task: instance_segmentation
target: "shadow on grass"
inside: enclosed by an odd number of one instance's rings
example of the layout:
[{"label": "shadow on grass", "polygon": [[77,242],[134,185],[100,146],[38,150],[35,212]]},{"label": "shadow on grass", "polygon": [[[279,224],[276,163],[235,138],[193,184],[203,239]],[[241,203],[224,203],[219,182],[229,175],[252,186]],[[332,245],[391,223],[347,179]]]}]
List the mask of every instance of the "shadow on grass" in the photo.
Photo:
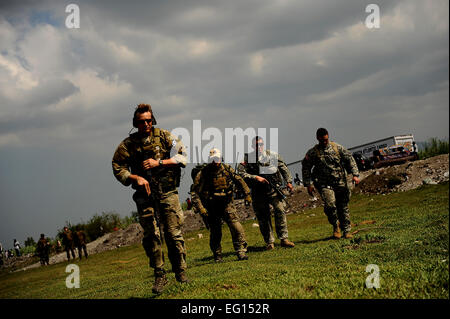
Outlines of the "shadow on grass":
[{"label": "shadow on grass", "polygon": [[329,241],[332,240],[338,240],[331,236],[329,237],[316,239],[314,240],[303,240],[293,242],[296,244],[311,244],[319,242]]},{"label": "shadow on grass", "polygon": [[[196,261],[204,262],[208,262],[215,263],[214,260],[214,256],[213,258],[212,252],[210,256],[204,257],[200,259],[196,259]],[[234,252],[225,252],[227,253],[222,253],[222,257],[225,258],[229,257],[230,256],[236,256],[236,253]]]},{"label": "shadow on grass", "polygon": [[248,246],[247,248],[248,252],[259,252],[266,251],[266,247],[264,246]]}]

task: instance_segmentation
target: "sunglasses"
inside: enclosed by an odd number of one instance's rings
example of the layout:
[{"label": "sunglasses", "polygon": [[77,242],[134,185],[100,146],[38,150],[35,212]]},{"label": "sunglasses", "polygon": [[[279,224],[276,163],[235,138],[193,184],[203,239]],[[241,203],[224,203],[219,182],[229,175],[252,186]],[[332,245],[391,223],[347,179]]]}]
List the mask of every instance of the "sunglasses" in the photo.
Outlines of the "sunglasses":
[{"label": "sunglasses", "polygon": [[137,120],[138,125],[148,124],[152,124],[152,119],[140,119],[142,120]]}]

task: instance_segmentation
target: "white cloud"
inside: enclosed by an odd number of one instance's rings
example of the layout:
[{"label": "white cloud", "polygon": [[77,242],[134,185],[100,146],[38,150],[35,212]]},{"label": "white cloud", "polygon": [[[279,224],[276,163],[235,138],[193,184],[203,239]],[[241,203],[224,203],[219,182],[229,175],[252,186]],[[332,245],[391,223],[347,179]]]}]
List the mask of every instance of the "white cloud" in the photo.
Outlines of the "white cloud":
[{"label": "white cloud", "polygon": [[[131,96],[132,90],[131,84],[119,79],[117,74],[111,77],[101,78],[97,71],[90,69],[78,70],[75,74],[69,74],[64,77],[71,82],[77,87],[79,88],[79,92],[71,98],[79,102],[75,104],[81,106],[86,109],[91,109],[100,106],[104,106],[121,98],[128,96]],[[62,101],[61,107],[68,101]]]},{"label": "white cloud", "polygon": [[141,62],[141,58],[138,54],[127,47],[128,46],[118,44],[112,41],[107,41],[109,47],[113,52],[115,56],[119,62],[137,63]]},{"label": "white cloud", "polygon": [[29,90],[38,85],[39,82],[33,74],[27,70],[23,68],[17,60],[12,61],[8,59],[4,56],[0,54],[0,67],[4,68],[8,73],[8,78],[1,79],[0,81],[2,89],[1,89],[5,96],[9,98],[13,99],[16,94],[19,94],[18,90]]}]

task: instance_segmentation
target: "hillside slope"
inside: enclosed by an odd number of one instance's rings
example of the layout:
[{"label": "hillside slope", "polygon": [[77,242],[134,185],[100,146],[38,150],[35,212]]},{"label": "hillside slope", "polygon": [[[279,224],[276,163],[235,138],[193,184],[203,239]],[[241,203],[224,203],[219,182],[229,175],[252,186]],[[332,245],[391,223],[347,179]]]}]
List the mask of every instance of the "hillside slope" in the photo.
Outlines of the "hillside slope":
[{"label": "hillside slope", "polygon": [[[209,249],[208,232],[204,229],[185,234],[187,253],[188,275],[194,282],[183,286],[176,282],[172,272],[168,272],[169,284],[163,295],[155,296],[150,292],[154,278],[141,244],[137,244],[97,254],[76,263],[80,268],[80,289],[69,289],[65,286],[67,262],[15,273],[0,273],[0,298],[213,298],[441,298],[448,298],[449,266],[449,248],[448,183],[437,185],[425,185],[415,190],[379,195],[354,195],[350,207],[355,238],[351,240],[331,240],[331,229],[320,207],[299,213],[288,215],[289,235],[296,245],[293,249],[280,248],[278,240],[274,251],[265,251],[263,239],[251,220],[243,223],[249,245],[249,260],[238,262],[233,251],[229,231],[225,228],[222,242],[225,263],[215,264]],[[380,289],[369,289],[365,287],[367,276],[366,267],[371,264],[379,266]],[[166,269],[170,269],[169,262]]]}]

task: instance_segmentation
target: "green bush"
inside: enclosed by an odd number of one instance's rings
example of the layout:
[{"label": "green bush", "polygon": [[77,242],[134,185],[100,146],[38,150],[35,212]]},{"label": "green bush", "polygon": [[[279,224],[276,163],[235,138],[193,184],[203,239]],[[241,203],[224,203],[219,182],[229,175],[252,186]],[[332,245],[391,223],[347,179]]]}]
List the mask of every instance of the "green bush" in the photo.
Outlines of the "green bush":
[{"label": "green bush", "polygon": [[121,219],[119,214],[115,213],[107,213],[103,212],[101,215],[95,214],[89,221],[86,225],[85,232],[88,237],[91,241],[96,239],[108,233],[112,232],[115,228],[119,228],[121,225]]},{"label": "green bush", "polygon": [[[106,234],[118,229],[122,228],[122,229],[126,228],[130,225],[138,222],[138,212],[131,212],[132,215],[121,218],[119,214],[111,212],[108,213],[104,212],[101,214],[96,214],[87,222],[83,222],[73,225],[70,222],[66,221],[65,227],[67,227],[73,232],[81,230],[85,232],[88,241],[92,241]],[[62,241],[63,228],[58,231],[57,237]],[[55,241],[55,247],[56,245],[56,239]]]},{"label": "green bush", "polygon": [[423,150],[419,150],[418,155],[419,155],[419,159],[424,159],[442,154],[448,154],[449,152],[449,141],[437,139],[438,138],[432,138],[428,141],[423,144],[422,149]]}]

